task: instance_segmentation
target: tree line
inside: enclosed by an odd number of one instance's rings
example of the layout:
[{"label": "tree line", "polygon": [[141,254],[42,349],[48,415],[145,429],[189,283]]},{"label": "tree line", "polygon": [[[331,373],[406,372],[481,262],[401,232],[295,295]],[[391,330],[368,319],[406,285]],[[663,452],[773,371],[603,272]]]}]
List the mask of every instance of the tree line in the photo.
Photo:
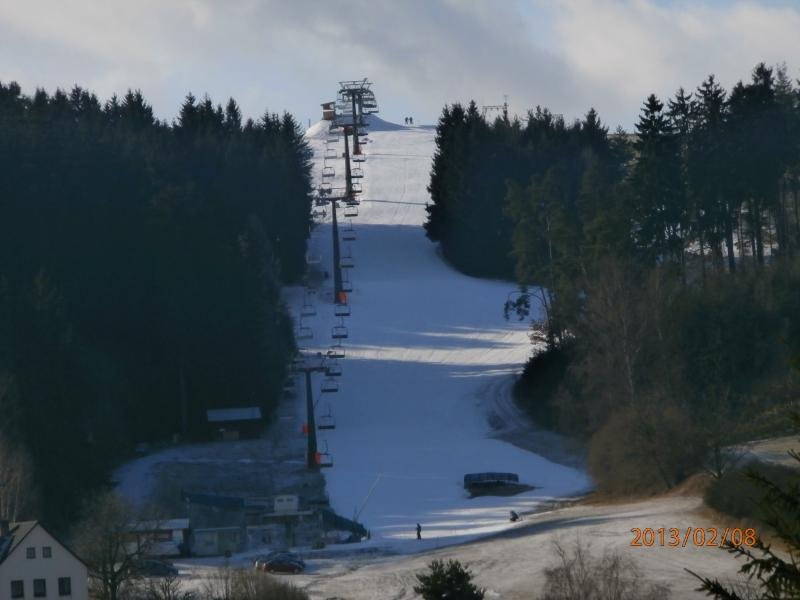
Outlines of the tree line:
[{"label": "tree line", "polygon": [[525,317],[534,299],[543,312],[533,328],[534,340],[541,344],[516,387],[519,399],[541,423],[587,440],[589,467],[601,490],[630,492],[671,487],[702,468],[718,476],[729,466],[731,442],[781,428],[798,388],[789,365],[800,353],[800,91],[783,66],[772,68],[760,63],[728,92],[710,75],[691,94],[682,88],[666,102],[651,94],[644,102],[633,133],[610,132],[593,109],[574,123],[540,107],[521,120],[504,114],[488,123],[474,103],[446,107],[438,123],[426,231],[456,268],[474,275],[515,278],[523,290],[509,298],[508,309]]},{"label": "tree line", "polygon": [[[281,284],[298,280],[303,273],[310,223],[310,154],[294,117],[267,113],[258,120],[244,120],[233,98],[224,107],[188,94],[173,124],[158,120],[141,93],[135,90],[101,103],[95,95],[81,88],[24,95],[16,83],[0,84],[0,436],[4,453],[33,472],[26,511],[59,525],[75,514],[77,500],[104,482],[114,461],[128,452],[136,442],[161,439],[177,433],[187,440],[204,435],[206,408],[260,405],[267,416],[280,394],[294,344],[292,323],[280,296]],[[47,500],[36,510],[31,502],[37,497]]]}]

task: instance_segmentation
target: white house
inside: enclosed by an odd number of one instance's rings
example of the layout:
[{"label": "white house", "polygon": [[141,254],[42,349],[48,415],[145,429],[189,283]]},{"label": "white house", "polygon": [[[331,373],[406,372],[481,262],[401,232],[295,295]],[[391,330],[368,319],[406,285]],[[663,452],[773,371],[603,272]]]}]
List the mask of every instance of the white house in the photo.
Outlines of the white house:
[{"label": "white house", "polygon": [[37,521],[16,522],[0,521],[0,598],[14,600],[22,599],[61,600],[88,600],[88,573],[87,566],[51,534]]}]

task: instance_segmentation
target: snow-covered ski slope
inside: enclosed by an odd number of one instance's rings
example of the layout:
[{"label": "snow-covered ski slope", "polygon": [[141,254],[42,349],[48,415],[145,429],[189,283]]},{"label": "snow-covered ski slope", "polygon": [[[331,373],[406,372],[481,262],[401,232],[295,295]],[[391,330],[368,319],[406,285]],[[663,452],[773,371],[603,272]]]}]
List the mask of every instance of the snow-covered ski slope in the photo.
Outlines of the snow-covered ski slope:
[{"label": "snow-covered ski slope", "polygon": [[[344,516],[355,516],[371,530],[372,538],[398,542],[415,537],[415,523],[421,523],[426,543],[453,543],[507,527],[509,510],[529,511],[544,500],[574,494],[589,486],[583,474],[491,437],[482,393],[500,378],[519,371],[531,350],[525,323],[505,322],[501,309],[513,284],[465,277],[446,264],[423,232],[435,130],[431,127],[403,127],[372,117],[365,154],[362,202],[353,223],[359,239],[341,244],[344,255],[350,248],[356,266],[348,272],[354,288],[349,297],[353,315],[344,319],[350,338],[342,340],[346,353],[339,393],[321,395],[318,378],[314,389],[320,415],[330,406],[338,424],[334,431],[319,431],[322,449],[326,441],[335,465],[324,472],[333,509]],[[468,498],[462,486],[464,473],[483,471],[515,472],[536,490],[516,496]],[[303,321],[314,329],[314,339],[302,344],[312,351],[326,351],[331,343],[331,328],[339,320],[333,317],[332,278],[326,279],[316,302],[318,315]],[[311,254],[322,257],[321,268],[332,273],[331,225],[329,213],[311,236]],[[328,123],[313,125],[306,134],[315,156],[315,182],[320,182]],[[344,187],[344,158],[327,162],[336,169],[334,185]],[[296,316],[299,312],[302,290],[294,290],[289,302]],[[344,146],[340,135],[336,148],[340,156]],[[340,224],[348,223],[339,209]],[[306,404],[301,394],[298,411]]]}]

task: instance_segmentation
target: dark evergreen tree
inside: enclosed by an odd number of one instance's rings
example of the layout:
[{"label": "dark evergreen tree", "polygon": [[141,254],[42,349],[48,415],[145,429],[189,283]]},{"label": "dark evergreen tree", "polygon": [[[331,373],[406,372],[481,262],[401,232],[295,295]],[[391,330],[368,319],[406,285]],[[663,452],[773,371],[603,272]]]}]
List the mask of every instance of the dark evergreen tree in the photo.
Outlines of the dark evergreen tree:
[{"label": "dark evergreen tree", "polygon": [[446,563],[439,560],[433,560],[429,566],[429,572],[416,575],[420,585],[414,586],[414,592],[422,596],[423,600],[482,600],[485,595],[485,591],[477,587],[472,581],[472,573],[457,560],[450,560]]}]

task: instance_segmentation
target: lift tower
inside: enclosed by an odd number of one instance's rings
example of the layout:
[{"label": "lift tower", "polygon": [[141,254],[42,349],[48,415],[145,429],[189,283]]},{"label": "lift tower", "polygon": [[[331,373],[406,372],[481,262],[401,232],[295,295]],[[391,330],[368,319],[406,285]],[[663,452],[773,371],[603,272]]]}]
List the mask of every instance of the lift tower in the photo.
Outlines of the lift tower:
[{"label": "lift tower", "polygon": [[335,106],[338,123],[344,126],[348,125],[352,127],[352,133],[353,155],[361,154],[358,137],[358,128],[368,126],[363,116],[379,112],[374,93],[370,88],[372,84],[365,77],[363,80],[341,81]]}]

